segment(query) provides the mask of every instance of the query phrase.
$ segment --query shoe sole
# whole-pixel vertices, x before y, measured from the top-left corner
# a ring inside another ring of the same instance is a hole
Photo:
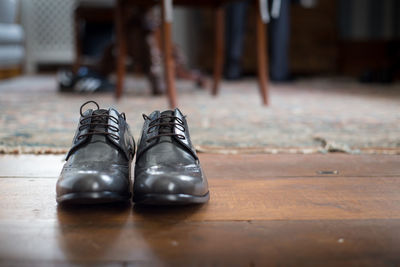
[[[65,194],[56,198],[56,199],[59,204],[73,204],[71,205],[80,204],[94,204],[113,203],[129,202],[131,195],[121,195],[114,192],[104,191],[102,192],[95,192],[77,193],[73,193]]]
[[[198,204],[202,204],[208,202],[210,198],[209,192],[202,196],[197,196],[185,194],[152,194],[134,195],[133,200],[136,204],[145,205],[183,205]]]

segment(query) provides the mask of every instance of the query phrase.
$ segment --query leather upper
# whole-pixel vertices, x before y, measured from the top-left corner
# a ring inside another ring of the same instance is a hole
[[[150,122],[161,117],[161,111],[154,111],[148,116],[150,119],[145,120],[143,127],[142,132],[141,138],[139,142],[136,160],[138,160],[143,153],[147,150],[153,146],[158,144],[160,140],[153,139],[149,142],[146,141],[158,134],[160,126],[155,127],[150,131],[148,131]],[[183,135],[186,138],[182,139],[175,137],[177,136],[172,137],[176,143],[177,142],[186,148],[188,152],[192,155],[194,159],[198,160],[196,152],[192,144],[190,137],[188,125],[185,117],[178,108],[173,111],[174,116],[178,117],[184,124],[184,131],[178,127],[174,127],[174,133]]]
[[[111,126],[105,126],[101,125],[94,128],[86,126],[82,127],[82,124],[90,125],[92,119],[91,115],[96,115],[98,111],[89,109],[81,116],[80,121],[73,140],[73,145],[67,155],[65,164],[58,180],[56,189],[58,197],[70,193],[107,192],[111,192],[126,196],[130,196],[130,167],[135,151],[135,144],[128,125],[125,120],[124,115],[119,114],[116,109],[103,110],[104,119]],[[99,132],[106,132],[111,134],[90,133],[96,130]]]
[[[108,111],[108,115],[118,118],[118,124],[110,117],[107,123],[117,128],[118,130],[117,132],[113,131],[111,127],[106,128],[106,131],[113,134],[118,136],[118,139],[114,138],[113,135],[106,135],[106,138],[114,145],[124,153],[126,159],[131,160],[133,159],[135,152],[135,143],[133,138],[130,132],[129,127],[125,120],[125,118],[114,109],[110,108]],[[66,160],[81,146],[90,140],[91,136],[85,136],[89,131],[89,127],[85,127],[81,129],[78,124],[78,126],[73,139],[73,143],[71,148],[67,154]],[[82,114],[84,115],[80,117],[80,122],[84,121],[90,125],[91,119],[91,115],[93,114],[93,110],[89,109]],[[83,136],[80,138],[78,137]]]
[[[134,188],[134,192],[135,196],[146,194],[181,194],[197,196],[202,196],[208,193],[208,187],[207,180],[203,172],[195,150],[192,145],[186,119],[178,108],[167,113],[178,118],[177,120],[183,123],[184,128],[177,126],[171,127],[171,132],[182,135],[184,139],[177,136],[162,136],[155,138],[160,132],[160,127],[164,126],[151,127],[151,122],[161,117],[165,112],[156,111],[150,114],[145,120],[140,141],[138,147],[135,169]]]

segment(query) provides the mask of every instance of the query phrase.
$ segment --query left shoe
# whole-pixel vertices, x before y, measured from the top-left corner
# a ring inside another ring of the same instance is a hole
[[[135,148],[134,140],[129,130],[124,113],[120,113],[113,108],[107,109],[100,109],[97,103],[93,101],[88,101],[82,105],[80,111],[81,115],[72,146],[66,157],[66,161],[56,185],[57,202],[61,204],[94,204],[116,202],[129,202],[131,198],[131,181],[130,177],[131,163],[134,156]],[[89,109],[84,112],[82,110],[84,106],[91,102],[97,106],[97,110]]]
[[[142,136],[139,143],[136,159],[135,172],[133,191],[133,201],[138,204],[153,205],[176,205],[205,203],[209,200],[208,183],[200,164],[199,159],[191,142],[187,122],[179,109],[163,111],[155,111],[148,116],[143,115],[145,121],[142,132]]]

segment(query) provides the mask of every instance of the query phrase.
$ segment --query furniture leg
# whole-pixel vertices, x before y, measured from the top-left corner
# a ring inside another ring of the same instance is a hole
[[[115,13],[116,36],[117,58],[117,80],[116,87],[115,96],[118,100],[121,96],[123,91],[124,81],[126,69],[125,70],[126,50],[126,34],[125,27],[124,14],[123,0],[118,0],[116,4]]]
[[[215,34],[215,43],[214,76],[212,93],[215,97],[218,93],[219,87],[223,70],[224,52],[224,29],[225,25],[224,24],[225,20],[224,15],[224,6],[219,6],[215,12],[215,21],[216,25]]]
[[[268,105],[268,68],[267,64],[268,60],[267,52],[267,44],[266,40],[267,32],[267,28],[266,23],[263,22],[261,15],[261,10],[259,4],[256,13],[257,43],[257,50],[258,72],[258,77],[259,87],[262,99],[263,105]]]
[[[172,12],[172,0],[162,0],[162,4],[161,8],[162,12],[162,38],[164,57],[164,65],[167,90],[169,100],[169,104],[171,108],[175,108],[177,105],[177,100],[175,82],[175,70],[172,51],[171,38],[172,38],[171,34],[172,28],[172,14],[167,14],[168,12]]]

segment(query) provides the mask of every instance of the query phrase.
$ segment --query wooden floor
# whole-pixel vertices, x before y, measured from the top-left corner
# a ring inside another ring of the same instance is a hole
[[[325,155],[222,155],[200,154],[201,160],[210,183],[211,199],[207,205],[192,207],[168,208],[144,208],[131,205],[70,208],[59,208],[55,201],[55,183],[62,164],[62,156],[0,156],[0,265],[14,265],[40,266],[64,264],[85,264],[156,266],[297,266],[301,265],[338,266],[348,265],[400,266],[400,156],[331,154]]]

